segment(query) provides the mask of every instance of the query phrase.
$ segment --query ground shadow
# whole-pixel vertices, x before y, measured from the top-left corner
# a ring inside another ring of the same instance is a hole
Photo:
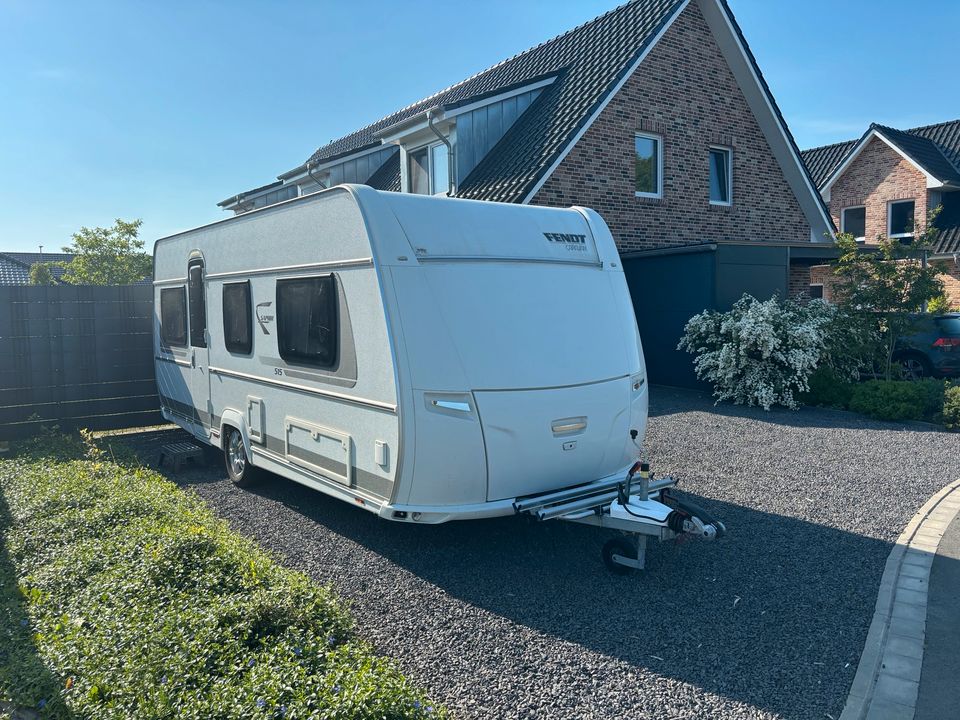
[[[345,554],[351,543],[370,550],[453,597],[492,614],[612,658],[788,718],[839,716],[853,678],[872,615],[889,543],[809,521],[702,498],[696,500],[725,521],[731,532],[720,543],[660,544],[649,553],[647,572],[624,577],[611,576],[600,562],[600,546],[611,534],[563,522],[540,523],[519,517],[424,526],[392,523],[274,475],[252,492],[269,503],[282,503],[290,512],[284,526],[264,530],[243,513],[249,503],[229,502],[221,511],[234,526],[287,557],[287,562],[336,585],[337,572],[364,572],[346,563],[333,548],[322,549],[327,565],[305,565],[297,551],[312,523],[340,536],[332,545]],[[219,463],[172,478],[180,484],[200,490],[212,483],[226,483]],[[153,456],[159,440],[143,438],[139,446],[146,462]]]

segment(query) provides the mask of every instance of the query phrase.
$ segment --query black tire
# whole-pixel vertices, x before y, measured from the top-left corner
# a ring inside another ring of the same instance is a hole
[[[242,436],[239,431],[233,428],[227,428],[223,441],[223,449],[225,465],[230,479],[237,487],[246,488],[255,484],[260,479],[258,470],[251,465],[243,444]]]
[[[617,555],[635,560],[637,557],[636,543],[624,537],[619,537],[607,541],[603,546],[602,551],[602,556],[604,564],[611,573],[618,575],[626,575],[632,573],[634,568],[614,562],[613,555]]]
[[[929,360],[926,356],[915,353],[903,354],[897,357],[893,360],[901,366],[901,377],[905,380],[919,380],[933,377],[933,369]]]

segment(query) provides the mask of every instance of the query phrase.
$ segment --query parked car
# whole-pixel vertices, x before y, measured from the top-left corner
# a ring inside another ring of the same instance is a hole
[[[949,313],[936,316],[927,314],[917,315],[911,332],[898,340],[893,359],[901,365],[904,379],[920,379],[928,377],[951,377],[960,375],[960,313]]]

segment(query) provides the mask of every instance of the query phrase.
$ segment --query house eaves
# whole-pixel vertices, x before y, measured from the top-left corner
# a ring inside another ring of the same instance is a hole
[[[691,1],[697,3],[764,133],[773,152],[811,227],[811,241],[829,241],[836,230],[829,212],[810,175],[794,139],[730,8],[725,0],[690,0],[679,5],[665,18],[657,29],[639,49],[633,60],[622,72],[614,84],[585,120],[563,150],[556,157],[536,183],[527,192],[523,202],[530,201],[633,73],[637,72],[645,58]]]
[[[734,74],[777,159],[786,179],[811,226],[811,240],[815,242],[830,242],[836,231],[831,215],[802,158],[797,144],[730,7],[727,0],[699,0],[704,15],[711,27],[724,55]],[[726,35],[721,31],[724,26],[727,31]]]
[[[928,139],[874,123],[851,148],[821,186],[820,190],[822,198],[829,200],[831,188],[861,154],[873,139],[877,139],[884,143],[916,169],[925,176],[927,188],[960,187],[960,173],[940,150],[935,143]]]
[[[424,121],[428,110],[440,107],[448,117],[501,95],[541,82],[544,89],[459,184],[457,196],[470,199],[522,203],[530,201],[677,18],[692,3],[698,5],[757,118],[780,167],[811,228],[811,239],[818,240],[824,233],[834,231],[831,218],[807,170],[782,115],[725,0],[632,0],[582,25],[505,60],[477,74],[317,149],[309,158],[310,167],[318,169],[343,158],[382,147],[381,138]],[[284,182],[306,175],[306,163],[278,176]]]
[[[218,206],[224,208],[238,204],[243,200],[250,200],[260,195],[265,194],[283,185],[282,181],[278,180],[256,188],[237,194],[217,203]]]
[[[383,143],[378,139],[353,149],[344,150],[336,154],[316,160],[312,157],[306,162],[277,176],[280,181],[287,182],[294,179],[298,179],[306,175],[308,168],[315,171],[324,169],[353,156],[359,156],[380,149]]]

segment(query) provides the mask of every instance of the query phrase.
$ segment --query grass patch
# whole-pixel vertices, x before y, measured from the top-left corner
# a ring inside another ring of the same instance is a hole
[[[129,460],[113,461],[91,444],[51,435],[20,447],[15,455],[0,462],[0,718],[21,707],[51,718],[420,718],[445,716],[385,660],[354,636],[350,614],[330,590],[280,565],[270,555],[217,520],[198,497]]]

